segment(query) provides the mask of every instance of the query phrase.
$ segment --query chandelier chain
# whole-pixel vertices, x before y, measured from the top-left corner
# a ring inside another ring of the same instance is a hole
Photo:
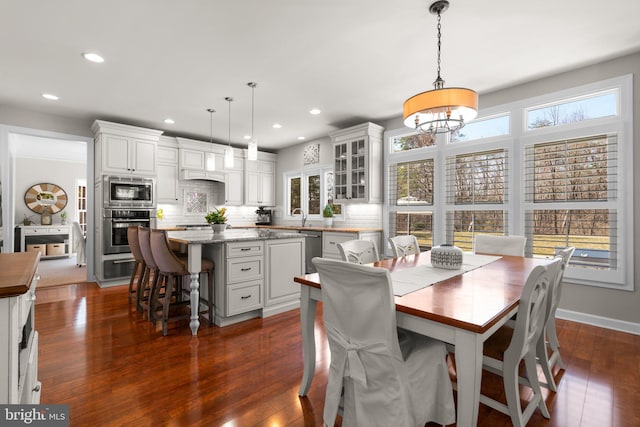
[[[438,38],[437,47],[437,80],[441,80],[440,71],[441,73],[441,15],[440,11],[438,11],[437,16],[437,40]]]

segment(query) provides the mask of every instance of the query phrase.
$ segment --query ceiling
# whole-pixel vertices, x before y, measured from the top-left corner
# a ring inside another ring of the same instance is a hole
[[[164,130],[168,134],[227,143],[229,130],[228,96],[235,98],[231,106],[231,144],[241,146],[247,143],[242,137],[251,133],[251,89],[245,84],[255,81],[255,133],[261,149],[273,150],[300,143],[299,135],[309,140],[325,136],[330,131],[366,121],[377,122],[400,116],[404,99],[431,88],[436,75],[436,17],[428,13],[429,0],[375,0],[272,1],[248,0],[226,1],[180,0],[71,0],[51,2],[32,0],[0,0],[3,20],[0,30],[0,103],[34,111],[88,120],[101,119]],[[640,0],[614,0],[604,3],[592,0],[492,0],[451,0],[451,7],[442,16],[442,74],[446,87],[463,86],[484,93],[640,50]],[[91,63],[80,57],[83,52],[97,52],[106,59],[102,64]],[[59,101],[43,100],[41,93],[57,94]],[[308,114],[313,107],[323,110],[320,115]],[[176,120],[174,125],[163,124],[165,118]],[[282,129],[272,129],[272,123],[281,123]],[[207,107],[218,111],[210,117]]]

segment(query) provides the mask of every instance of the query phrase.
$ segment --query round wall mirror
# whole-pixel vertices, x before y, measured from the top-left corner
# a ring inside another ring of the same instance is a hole
[[[29,188],[25,194],[24,199],[28,208],[34,212],[41,214],[46,209],[47,209],[54,214],[64,209],[68,201],[66,192],[60,187],[54,184],[48,183],[40,183]]]

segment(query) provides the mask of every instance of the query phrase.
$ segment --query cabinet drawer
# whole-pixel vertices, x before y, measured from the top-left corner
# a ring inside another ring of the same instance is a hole
[[[240,258],[227,260],[227,283],[230,284],[249,281],[263,278],[264,271],[264,259],[262,255],[258,257]]]
[[[340,254],[337,244],[345,242],[351,240],[357,239],[357,233],[345,233],[323,232],[323,257],[331,258],[340,259]]]
[[[264,246],[262,241],[252,241],[248,242],[237,242],[227,243],[227,258],[245,257],[258,255],[262,255],[264,251]]]
[[[262,292],[262,281],[256,281],[256,282],[236,284],[227,287],[227,305],[228,311],[227,315],[234,315],[261,308],[262,304],[261,298]]]

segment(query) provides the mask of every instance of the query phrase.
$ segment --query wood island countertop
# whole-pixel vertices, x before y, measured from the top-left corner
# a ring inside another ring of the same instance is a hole
[[[40,252],[21,252],[17,253],[4,253],[0,254],[0,298],[14,297],[26,293],[30,288],[34,278],[40,258]]]

